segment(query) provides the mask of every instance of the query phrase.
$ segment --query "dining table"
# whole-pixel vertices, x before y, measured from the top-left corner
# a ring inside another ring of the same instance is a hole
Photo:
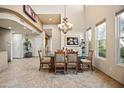
[[[45,57],[49,57],[50,59],[50,63],[51,63],[50,67],[49,72],[54,72],[54,68],[55,56],[54,54],[48,54],[46,55],[45,56]],[[81,62],[82,56],[78,55],[78,71],[82,70],[81,69]],[[67,58],[67,57],[66,56],[66,58]]]

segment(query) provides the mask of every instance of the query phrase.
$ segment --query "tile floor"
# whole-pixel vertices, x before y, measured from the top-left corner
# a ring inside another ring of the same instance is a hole
[[[115,87],[119,88],[124,87],[124,86],[120,84],[116,81],[112,79],[103,73],[97,70],[93,71],[94,72],[89,71],[85,71],[82,73],[78,73],[78,75],[71,73],[65,75],[61,74],[54,75],[53,73],[50,73],[46,70],[38,71],[39,67],[39,59],[37,58],[29,58],[27,59],[18,59],[12,60],[14,61],[10,63],[8,69],[5,70],[0,72],[0,87],[3,88],[7,88],[5,87],[12,88],[117,88]]]

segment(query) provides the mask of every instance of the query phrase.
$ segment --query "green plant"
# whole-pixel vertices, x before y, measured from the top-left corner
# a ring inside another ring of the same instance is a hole
[[[29,39],[27,38],[29,37],[25,37],[24,45],[24,49],[26,52],[26,53],[30,52],[31,47],[31,43]]]
[[[124,47],[121,47],[120,50],[120,59],[121,63],[124,63]]]
[[[106,49],[102,48],[99,48],[99,55],[100,57],[104,57],[105,59],[106,55]]]
[[[120,50],[121,57],[124,59],[124,48],[123,46]]]

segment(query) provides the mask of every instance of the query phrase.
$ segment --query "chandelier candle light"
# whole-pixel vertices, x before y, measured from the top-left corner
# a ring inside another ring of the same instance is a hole
[[[59,30],[63,32],[65,34],[70,30],[72,29],[72,24],[68,22],[68,18],[66,16],[66,6],[64,6],[64,17],[61,24],[58,25]]]

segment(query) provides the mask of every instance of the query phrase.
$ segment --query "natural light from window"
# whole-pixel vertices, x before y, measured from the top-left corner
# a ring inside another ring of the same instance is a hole
[[[86,39],[85,37],[86,41],[86,53],[87,55],[90,48],[91,50],[91,36],[92,38],[91,33],[91,29],[90,29],[85,32]]]
[[[124,63],[124,12],[123,12],[117,16],[118,22],[118,29],[119,35],[118,33],[119,39],[118,38],[119,41],[119,48],[117,48],[118,50],[119,59],[119,63]]]
[[[106,58],[106,49],[107,51],[106,46],[106,22],[105,22],[103,23],[102,23],[97,26],[96,27],[96,49],[97,47],[96,51],[97,55],[96,53],[97,57]]]

